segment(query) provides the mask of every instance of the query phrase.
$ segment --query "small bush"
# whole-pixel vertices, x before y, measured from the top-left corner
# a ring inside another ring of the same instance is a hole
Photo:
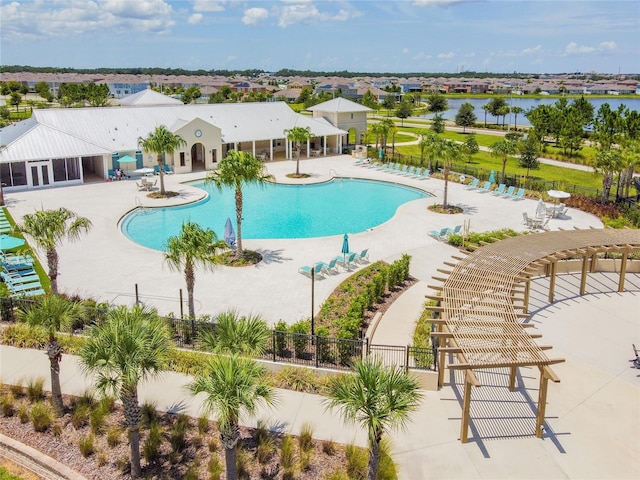
[[[209,452],[212,453],[217,452],[220,448],[220,444],[217,438],[211,438],[208,445]]]
[[[313,456],[313,452],[314,451],[311,450],[307,451],[300,451],[299,454],[299,463],[298,465],[300,470],[305,471],[309,470],[311,467],[312,460]]]
[[[143,428],[147,428],[154,422],[158,421],[157,407],[155,403],[151,402],[144,402],[141,406],[140,414],[141,416],[141,424]]]
[[[9,385],[9,389],[11,394],[17,399],[17,398],[21,398],[24,394],[24,389],[22,385],[22,381],[18,381],[18,383],[14,385]]]
[[[28,379],[26,388],[27,390],[27,396],[31,402],[38,402],[44,399],[44,378],[40,377]]]
[[[268,463],[273,454],[275,450],[275,442],[272,437],[267,437],[269,438],[264,439],[258,444],[256,452],[256,458],[260,464],[264,464]]]
[[[367,478],[368,452],[365,450],[352,444],[346,446],[347,471],[349,478],[363,480]]]
[[[326,440],[322,442],[322,450],[325,454],[329,456],[333,456],[336,452],[337,448],[336,447],[336,443],[330,440]]]
[[[295,450],[293,441],[291,437],[287,435],[282,440],[280,447],[280,464],[285,471],[292,471],[295,466]]]
[[[324,480],[351,480],[349,476],[346,471],[345,471],[341,469],[334,471],[329,474],[325,476]]]
[[[177,453],[181,452],[186,446],[186,436],[189,426],[189,417],[184,414],[179,414],[174,425],[171,430],[169,438],[169,442],[171,446],[173,451]]]
[[[200,416],[197,421],[197,425],[199,434],[203,435],[209,431],[210,426],[208,417],[204,416]]]
[[[275,376],[275,382],[277,386],[300,392],[319,393],[322,389],[324,385],[323,381],[317,373],[310,369],[302,367],[284,366]]]
[[[220,480],[221,477],[224,470],[222,463],[217,455],[212,455],[208,463],[207,470],[209,474],[209,478],[212,480]]]
[[[83,457],[87,458],[95,452],[94,442],[94,438],[93,434],[89,434],[81,437],[78,441],[78,445],[81,453]]]
[[[390,446],[389,442],[385,439],[383,439],[380,445],[380,459],[378,469],[378,480],[397,480],[397,476],[396,467],[390,455]]]
[[[21,423],[24,424],[28,423],[30,420],[30,414],[29,409],[27,405],[24,404],[19,406],[18,413],[18,417]]]
[[[83,402],[76,404],[74,411],[71,416],[71,422],[75,429],[77,430],[83,427],[88,423],[90,412],[90,406]]]
[[[250,468],[252,461],[252,457],[250,453],[244,449],[238,447],[237,451],[236,462],[237,473],[239,479],[245,479],[249,480],[250,476]]]
[[[12,393],[8,392],[0,397],[0,410],[3,416],[7,417],[11,417],[15,414],[16,410],[15,405],[15,399]]]
[[[100,406],[92,410],[90,414],[90,424],[92,432],[97,435],[101,434],[103,432],[105,423],[109,412],[104,406],[100,405]]]
[[[117,459],[116,463],[116,467],[118,471],[125,474],[130,467],[130,463],[128,455],[124,455]]]
[[[116,446],[120,443],[123,430],[121,427],[113,426],[108,429],[106,438],[108,446],[112,448]]]
[[[159,458],[160,448],[162,441],[162,428],[156,421],[149,426],[149,433],[142,447],[142,453],[143,457],[147,463],[153,463]]]
[[[49,429],[53,422],[54,418],[54,413],[50,405],[41,401],[34,404],[31,410],[30,415],[33,426],[36,432],[44,432]]]
[[[198,464],[194,464],[189,467],[182,478],[182,480],[198,480],[199,477],[198,472],[199,465]]]
[[[313,447],[313,428],[311,424],[306,422],[302,425],[300,433],[298,437],[298,444],[300,451],[305,452],[309,452]]]
[[[55,437],[60,437],[62,434],[62,427],[58,422],[54,423],[52,429],[52,433],[54,436]]]
[[[97,457],[97,465],[100,467],[102,467],[106,465],[108,461],[108,457],[106,453],[104,452],[100,452]]]

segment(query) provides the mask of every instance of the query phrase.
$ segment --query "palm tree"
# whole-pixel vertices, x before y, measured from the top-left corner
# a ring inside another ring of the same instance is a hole
[[[379,125],[381,140],[381,146],[384,152],[386,153],[387,140],[389,135],[390,134],[395,131],[395,124],[391,118],[384,118],[379,121]]]
[[[166,364],[171,346],[170,334],[165,324],[158,316],[155,310],[137,305],[129,309],[125,306],[119,306],[107,314],[107,321],[92,328],[88,339],[80,354],[82,366],[87,373],[95,374],[94,385],[101,394],[112,394],[121,400],[124,410],[125,422],[128,428],[131,454],[131,478],[139,478],[141,473],[139,440],[140,409],[138,399],[138,383],[159,375]]]
[[[301,142],[308,142],[311,137],[312,139],[312,133],[310,127],[300,127],[298,126],[284,131],[287,140],[295,143],[296,153],[296,170],[295,175],[299,177],[299,165]]]
[[[163,125],[159,125],[146,138],[138,137],[138,146],[143,150],[149,152],[153,152],[157,154],[157,162],[159,167],[160,181],[160,194],[165,196],[164,177],[164,162],[163,153],[173,154],[180,146],[186,145],[186,141],[179,135],[171,132]]]
[[[505,172],[507,160],[509,155],[514,155],[517,150],[517,143],[506,139],[502,139],[494,143],[490,146],[490,151],[492,156],[502,158],[502,163],[501,178],[500,183],[505,183]]]
[[[225,187],[235,187],[236,223],[237,228],[236,253],[237,257],[241,256],[243,251],[242,242],[242,222],[243,200],[242,188],[244,184],[256,184],[260,186],[265,186],[266,182],[273,179],[273,176],[267,174],[263,164],[250,153],[231,150],[227,155],[220,163],[218,169],[209,173],[205,179],[205,184],[213,183],[220,192]]]
[[[210,229],[204,229],[194,222],[187,222],[182,225],[181,234],[168,238],[166,246],[165,259],[172,270],[183,271],[187,289],[189,317],[195,319],[194,293],[195,277],[195,266],[201,266],[208,269],[221,262],[218,254],[219,250],[229,248],[224,241],[219,241],[214,231]]]
[[[510,110],[514,115],[514,130],[518,131],[517,130],[517,119],[518,115],[524,113],[524,109],[521,107],[517,106],[513,106]]]
[[[601,147],[596,150],[595,160],[592,165],[594,169],[594,174],[602,174],[602,184],[603,188],[601,200],[604,203],[608,201],[613,182],[614,176],[622,171],[624,167],[623,159],[618,149],[613,149],[607,150]]]
[[[272,405],[275,400],[273,388],[265,382],[266,368],[252,359],[241,357],[237,354],[229,355],[216,355],[210,358],[206,371],[197,375],[194,381],[186,386],[192,395],[205,394],[204,410],[207,414],[215,415],[220,433],[221,441],[225,449],[226,475],[227,480],[233,480],[237,479],[236,454],[236,447],[240,437],[239,422],[241,414],[253,416],[261,405]]]
[[[338,408],[345,422],[351,424],[356,423],[367,430],[369,450],[368,472],[367,476],[368,480],[376,480],[380,457],[380,444],[385,433],[390,430],[404,427],[411,413],[417,409],[421,398],[418,382],[399,367],[384,367],[380,359],[369,357],[356,363],[354,373],[331,378],[326,403],[329,409]]]
[[[271,336],[271,333],[266,323],[259,315],[241,316],[235,311],[228,311],[219,315],[216,319],[214,331],[206,331],[202,336],[203,343],[216,353],[224,354],[259,355],[265,352],[266,343]]]
[[[451,168],[451,164],[458,156],[462,155],[462,146],[446,139],[444,147],[441,154],[444,164],[443,168],[444,172],[444,182],[443,209],[447,209],[448,205],[448,185],[449,173]]]
[[[33,326],[45,327],[48,331],[49,337],[46,347],[46,354],[50,361],[51,381],[52,401],[55,412],[59,416],[64,415],[64,406],[60,383],[60,366],[63,350],[56,337],[58,331],[69,329],[75,320],[81,319],[84,315],[85,310],[82,304],[57,295],[45,295],[35,305],[24,306],[19,309],[18,316],[19,320]]]
[[[39,210],[32,214],[27,214],[22,218],[22,223],[16,226],[17,230],[32,237],[37,247],[45,251],[47,259],[49,275],[51,282],[51,291],[55,294],[59,293],[57,282],[59,257],[56,249],[65,238],[72,242],[78,240],[82,233],[87,233],[92,225],[91,221],[83,217],[79,217],[73,212],[65,208],[60,208],[56,210]]]
[[[445,140],[437,134],[431,130],[428,134],[426,134],[421,137],[421,148],[426,152],[428,160],[428,169],[430,170],[434,169],[432,163],[436,160],[443,157],[446,146]],[[423,141],[425,145],[422,145]]]

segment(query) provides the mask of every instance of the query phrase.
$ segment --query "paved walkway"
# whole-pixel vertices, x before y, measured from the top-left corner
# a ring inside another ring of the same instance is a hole
[[[446,378],[447,384],[438,392],[424,392],[424,400],[405,431],[391,433],[393,456],[398,465],[400,480],[431,479],[600,479],[604,478],[635,479],[640,477],[640,371],[630,368],[631,342],[640,343],[640,275],[629,275],[626,282],[629,293],[614,293],[618,274],[590,274],[586,297],[577,296],[580,275],[559,275],[556,284],[557,301],[549,307],[545,300],[548,278],[533,281],[531,304],[534,313],[531,319],[544,342],[554,346],[554,355],[566,358],[566,362],[553,367],[562,380],[560,384],[550,383],[544,439],[533,438],[538,372],[528,368],[519,369],[518,388],[514,393],[506,390],[506,372],[479,371],[483,387],[473,390],[470,443],[460,444],[459,437],[463,379],[451,375]],[[366,438],[360,429],[343,426],[338,414],[325,411],[322,396],[278,390],[279,402],[275,409],[257,413],[274,430],[298,434],[305,421],[313,424],[315,438],[366,445]],[[191,378],[177,373],[168,373],[142,386],[139,400],[155,402],[159,409],[199,415],[199,399],[190,398],[183,387]],[[0,376],[5,383],[17,383],[38,376],[45,378],[45,388],[49,388],[49,367],[44,352],[0,346]],[[61,365],[61,380],[64,393],[80,394],[89,386],[74,357],[65,355]],[[399,305],[414,294],[413,288],[399,299]],[[394,321],[406,320],[399,306]]]

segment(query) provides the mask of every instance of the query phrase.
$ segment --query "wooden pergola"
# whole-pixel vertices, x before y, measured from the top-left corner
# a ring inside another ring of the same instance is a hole
[[[542,439],[548,380],[561,381],[550,367],[565,359],[548,357],[545,352],[552,347],[537,344],[536,340],[542,336],[529,330],[534,325],[521,322],[528,317],[529,298],[531,279],[541,275],[550,276],[548,302],[553,302],[558,261],[571,258],[581,259],[580,295],[584,295],[588,273],[596,271],[596,255],[605,252],[615,252],[621,255],[619,273],[618,292],[624,290],[628,254],[640,251],[640,230],[590,229],[588,230],[556,231],[523,235],[484,245],[463,257],[452,257],[458,262],[444,262],[448,269],[438,269],[447,276],[433,278],[443,284],[429,287],[437,291],[437,295],[426,297],[437,301],[437,305],[426,307],[439,313],[439,318],[432,320],[438,329],[431,334],[438,340],[438,386],[443,385],[446,354],[452,354],[455,360],[447,366],[450,370],[464,370],[464,389],[460,441],[466,444],[468,435],[472,386],[480,387],[481,383],[475,373],[476,369],[509,368],[509,389],[513,391],[518,367],[529,366],[538,367],[540,374],[535,436]]]

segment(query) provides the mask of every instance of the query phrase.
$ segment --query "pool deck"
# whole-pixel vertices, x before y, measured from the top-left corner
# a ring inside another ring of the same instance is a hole
[[[87,184],[79,186],[7,193],[7,203],[14,219],[40,208],[51,209],[64,206],[93,221],[93,229],[76,244],[65,243],[59,248],[60,264],[59,286],[61,291],[118,304],[133,304],[137,283],[140,300],[157,307],[160,314],[180,313],[179,290],[186,294],[182,273],[169,270],[162,253],[134,244],[119,231],[118,221],[139,203],[149,207],[192,202],[202,198],[203,192],[183,183],[204,177],[204,171],[197,174],[165,176],[166,189],[180,192],[180,196],[170,200],[147,199],[145,192],[139,192],[133,180]],[[393,261],[405,253],[412,255],[411,274],[420,280],[428,281],[445,260],[457,250],[430,237],[427,232],[453,226],[469,220],[472,231],[485,231],[508,227],[523,231],[522,212],[534,213],[536,204],[533,200],[512,201],[470,191],[455,183],[449,184],[449,202],[464,207],[464,214],[447,216],[429,212],[427,205],[442,202],[444,181],[435,179],[419,180],[357,166],[349,155],[301,160],[300,169],[312,176],[304,180],[290,180],[285,175],[295,171],[295,161],[267,163],[268,171],[282,183],[320,182],[335,176],[355,177],[391,181],[424,189],[436,196],[403,204],[391,220],[366,232],[350,233],[350,250],[358,252],[368,247],[371,260]],[[309,239],[243,240],[243,247],[261,252],[265,260],[258,265],[242,268],[218,267],[213,271],[196,270],[195,297],[197,314],[216,314],[231,308],[241,313],[260,313],[270,324],[282,319],[290,323],[311,316],[311,279],[298,273],[298,268],[322,260],[326,262],[341,252],[342,235]],[[567,218],[550,220],[550,229],[602,227],[596,217],[571,209]],[[347,277],[347,271],[315,281],[315,307],[316,311],[333,289]],[[362,205],[363,210],[376,205]],[[222,225],[217,234],[222,235]]]
[[[393,455],[401,480],[434,479],[484,479],[639,478],[640,474],[640,370],[630,369],[631,343],[639,344],[640,274],[627,275],[627,293],[616,293],[616,274],[590,274],[587,295],[578,297],[579,275],[559,275],[556,287],[557,299],[551,306],[546,303],[546,278],[535,279],[532,290],[532,321],[543,336],[543,343],[554,346],[554,356],[566,358],[566,362],[553,367],[562,383],[549,385],[544,439],[533,438],[538,372],[521,367],[516,392],[507,391],[501,372],[479,372],[483,386],[473,391],[469,444],[459,443],[462,379],[447,375],[444,387],[436,392],[427,392],[406,430],[391,434]],[[178,312],[178,289],[185,287],[181,274],[167,269],[161,253],[135,245],[120,233],[116,222],[140,200],[147,206],[168,203],[145,198],[130,181],[7,194],[7,203],[16,218],[40,208],[67,207],[93,221],[94,229],[78,243],[60,247],[61,290],[123,304],[133,303],[134,283],[138,284],[142,300],[158,307],[161,312]],[[324,181],[334,174],[399,182],[423,188],[437,196],[404,204],[392,220],[372,230],[349,236],[353,252],[369,247],[371,259],[392,261],[405,252],[413,256],[411,272],[420,282],[402,295],[385,315],[375,337],[377,343],[408,344],[432,274],[457,250],[428,236],[427,232],[471,220],[471,230],[484,231],[507,227],[522,231],[522,211],[533,214],[537,202],[530,200],[515,202],[465,190],[459,185],[450,183],[449,202],[463,206],[466,213],[447,217],[427,211],[428,204],[441,202],[444,182],[434,179],[422,181],[356,167],[352,159],[346,156],[325,159],[301,160],[301,171],[314,174],[308,181]],[[196,295],[198,313],[215,313],[229,308],[262,314],[271,323],[281,318],[291,323],[310,314],[310,280],[296,272],[299,266],[333,257],[340,252],[342,237],[338,236],[300,240],[246,240],[246,247],[262,251],[266,261],[256,266],[238,269],[222,267],[213,272],[197,272]],[[258,416],[295,434],[305,422],[313,422],[316,438],[366,444],[362,430],[344,427],[338,415],[325,410],[320,396],[282,390],[278,409]],[[8,383],[37,373],[48,379],[48,366],[42,352],[0,346],[0,374]],[[161,409],[180,405],[188,412],[197,412],[198,402],[187,395],[182,388],[189,378],[169,372],[161,380],[144,385],[140,399],[155,401]],[[596,217],[571,209],[567,218],[550,220],[550,229],[602,227]],[[67,357],[63,363],[63,391],[80,393],[86,386],[73,358]],[[182,193],[176,202],[197,200],[199,191],[179,183],[204,174],[166,177],[168,188]],[[316,282],[316,308],[348,274],[341,273]],[[294,161],[268,164],[269,171],[281,182],[295,167]]]

